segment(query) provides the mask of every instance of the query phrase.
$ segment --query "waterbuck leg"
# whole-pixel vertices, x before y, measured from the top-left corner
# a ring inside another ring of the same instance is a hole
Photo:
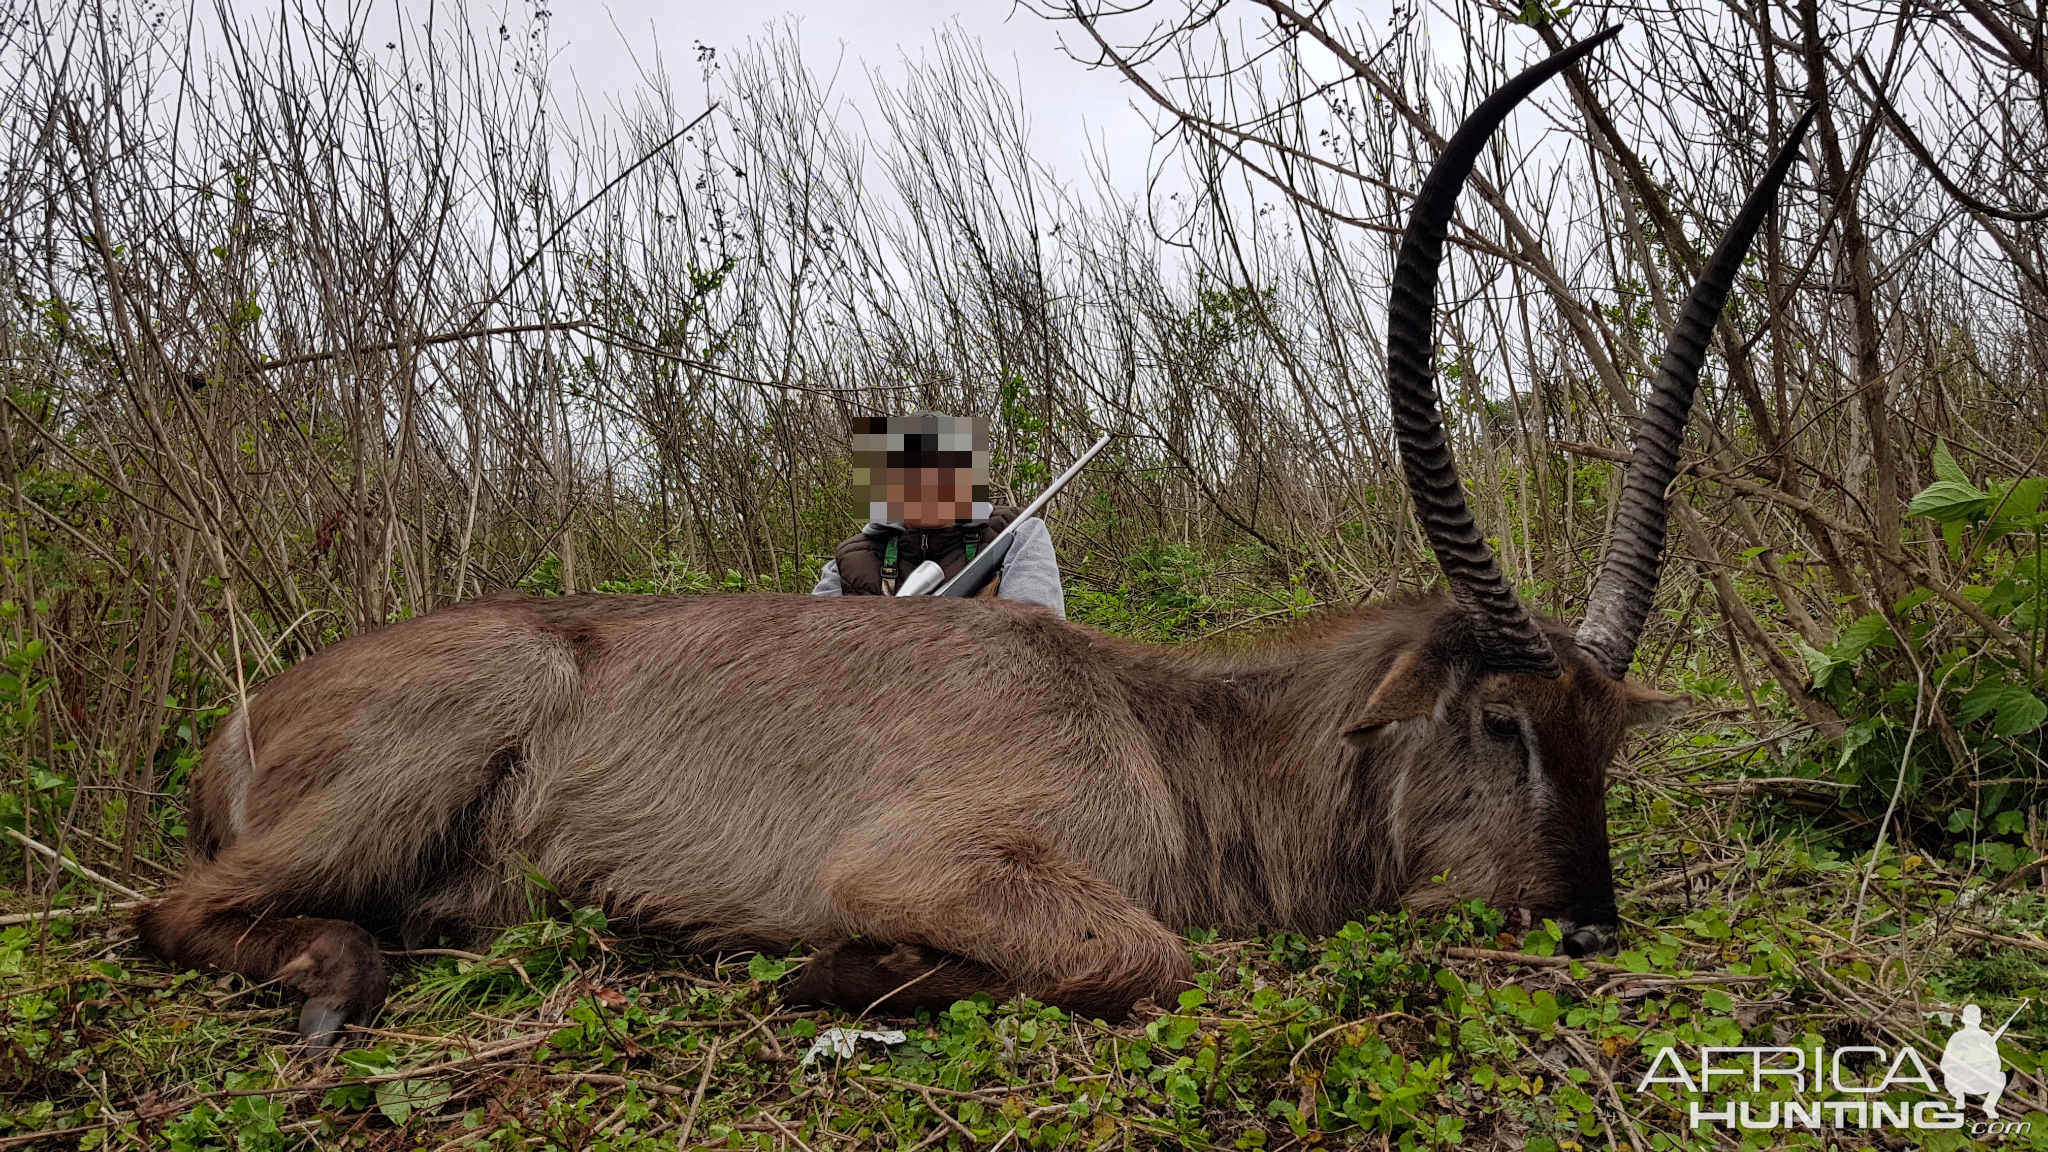
[[[367,1024],[375,1018],[391,985],[375,937],[360,925],[341,920],[274,918],[232,907],[207,907],[199,901],[181,900],[176,894],[142,911],[135,922],[144,947],[175,964],[204,971],[234,972],[260,983],[280,982],[306,995],[306,1004],[299,1014],[299,1031],[311,1048],[326,1049],[338,1041],[344,1024]]]
[[[830,944],[813,953],[789,994],[791,1002],[833,1004],[857,1014],[871,1008],[887,1013],[908,1014],[920,1007],[938,1009],[982,991],[1003,999],[1013,994],[1013,983],[992,968],[966,958],[913,944],[882,944],[859,938]]]
[[[1192,983],[1192,967],[1179,937],[1113,886],[1061,856],[1028,830],[991,830],[931,852],[906,851],[900,837],[863,837],[834,852],[823,878],[856,940],[836,943],[815,956],[791,994],[860,1011],[884,996],[883,1008],[901,1012],[920,1007],[941,1008],[978,990],[1003,999],[1018,993],[1087,1017],[1122,1019],[1141,998],[1168,1003]]]
[[[369,1024],[384,1002],[390,981],[375,937],[359,924],[337,919],[296,918],[281,913],[275,898],[253,906],[246,895],[253,887],[235,874],[248,871],[236,857],[259,854],[238,846],[228,850],[164,898],[142,909],[135,918],[140,943],[163,960],[192,969],[233,972],[260,983],[278,982],[307,996],[298,1027],[311,1047],[324,1050],[338,1041],[344,1024]]]
[[[492,825],[526,778],[527,750],[550,737],[557,720],[571,713],[582,667],[598,651],[592,631],[571,619],[537,625],[525,606],[481,603],[349,641],[267,681],[221,728],[193,784],[193,870],[169,895],[137,916],[142,945],[165,960],[287,984],[308,996],[300,1027],[316,1042],[331,1043],[339,1026],[371,1021],[389,986],[375,940],[356,920],[424,929],[437,915],[461,923],[491,923],[477,905],[491,894],[457,873],[483,860]]]

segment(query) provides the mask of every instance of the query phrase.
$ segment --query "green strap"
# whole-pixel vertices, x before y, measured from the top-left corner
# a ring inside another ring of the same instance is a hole
[[[896,567],[898,556],[898,539],[892,536],[886,543],[883,563],[887,567],[892,568]]]
[[[973,560],[977,550],[977,544],[973,542],[968,542],[964,544],[965,555],[965,559],[970,562]]]

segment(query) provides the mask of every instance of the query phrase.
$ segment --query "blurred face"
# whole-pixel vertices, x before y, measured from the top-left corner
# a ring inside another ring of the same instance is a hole
[[[959,521],[971,519],[973,515],[973,470],[947,467],[887,468],[887,501],[891,518],[901,517],[906,527],[917,529],[937,529],[950,527]]]
[[[913,416],[852,417],[850,493],[855,514],[874,522],[893,521],[920,530],[942,529],[990,515],[988,467],[990,444],[986,418],[921,413]]]

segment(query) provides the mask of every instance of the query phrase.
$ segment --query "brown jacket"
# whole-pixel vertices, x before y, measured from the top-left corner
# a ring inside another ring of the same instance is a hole
[[[977,549],[1008,526],[1020,510],[1008,506],[993,509],[987,522],[936,530],[871,528],[839,545],[835,555],[843,595],[893,595],[895,583],[907,578],[924,560],[938,561],[948,578],[957,574],[971,559],[966,548],[971,542]],[[884,565],[890,540],[896,543],[894,582],[885,587]]]

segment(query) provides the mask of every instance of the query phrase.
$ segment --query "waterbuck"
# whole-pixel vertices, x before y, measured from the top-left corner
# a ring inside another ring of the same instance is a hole
[[[1445,148],[1420,189],[1391,287],[1388,374],[1403,470],[1450,591],[1327,614],[1246,648],[1169,650],[1112,638],[1030,605],[999,601],[782,596],[483,598],[345,641],[272,678],[220,727],[192,787],[189,875],[138,917],[142,944],[166,961],[289,983],[307,997],[298,1027],[315,1045],[375,1016],[388,988],[375,930],[412,941],[516,921],[527,911],[521,876],[538,871],[562,895],[697,945],[817,948],[790,994],[804,1001],[905,1011],[984,991],[1111,1018],[1187,986],[1192,972],[1177,926],[1261,924],[1325,932],[1364,910],[1476,897],[1560,922],[1572,955],[1612,951],[1618,935],[1603,798],[1606,767],[1631,727],[1674,712],[1684,701],[1625,679],[1658,580],[1667,498],[1706,342],[1734,275],[1793,158],[1802,124],[1751,195],[1691,295],[1657,374],[1603,571],[1578,632],[1531,617],[1499,570],[1462,497],[1433,386],[1433,307],[1440,251],[1459,190],[1489,134],[1526,93],[1595,46],[1605,34],[1535,65],[1482,103]],[[934,654],[925,674],[899,672],[906,650]]]

